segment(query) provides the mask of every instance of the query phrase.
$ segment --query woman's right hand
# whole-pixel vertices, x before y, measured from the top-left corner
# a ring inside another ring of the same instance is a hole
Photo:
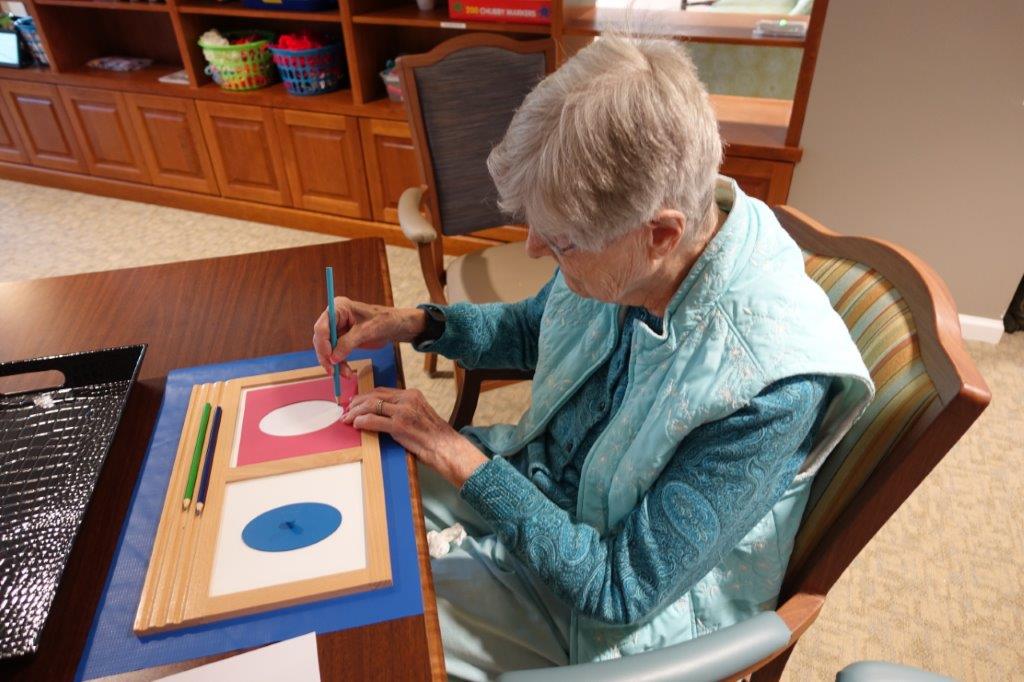
[[[323,311],[314,326],[313,344],[319,363],[327,373],[332,373],[332,365],[340,363],[342,376],[351,377],[355,374],[345,361],[355,348],[376,348],[395,341],[411,341],[425,329],[426,313],[419,309],[398,309],[355,301],[344,297],[335,297],[334,304],[336,314],[338,341],[335,347],[331,348],[328,310]]]

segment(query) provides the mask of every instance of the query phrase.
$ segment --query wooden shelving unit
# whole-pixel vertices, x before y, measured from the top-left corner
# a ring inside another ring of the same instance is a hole
[[[46,80],[56,83],[67,83],[80,86],[91,86],[130,91],[135,89],[162,93],[170,95],[181,94],[188,90],[188,86],[160,82],[159,78],[181,70],[181,65],[154,64],[146,68],[135,71],[125,72],[106,71],[85,66],[69,68]]]
[[[111,10],[137,12],[153,12],[167,14],[169,10],[166,4],[156,3],[130,2],[120,2],[112,0],[37,0],[36,4],[46,6],[57,6],[81,8],[100,10]]]
[[[362,13],[354,15],[352,19],[354,24],[390,26],[403,26],[457,30],[486,31],[490,32],[546,35],[550,34],[550,26],[516,23],[478,22],[449,19],[446,7],[421,12],[415,5],[409,5]]]
[[[397,198],[406,187],[421,183],[403,105],[389,101],[379,74],[389,58],[425,51],[463,31],[498,32],[523,40],[553,37],[562,60],[604,31],[626,28],[680,40],[803,49],[804,58],[794,101],[712,96],[728,152],[722,171],[735,177],[752,193],[773,202],[785,200],[794,163],[800,160],[799,137],[827,0],[817,0],[806,40],[754,37],[755,20],[779,15],[740,15],[706,11],[625,13],[592,6],[593,0],[554,0],[551,25],[452,21],[444,4],[431,11],[419,11],[412,0],[341,0],[337,10],[302,12],[244,8],[240,3],[211,0],[167,0],[166,4],[104,0],[25,0],[50,57],[50,68],[0,69],[0,176],[350,236],[382,235],[391,243],[406,243],[395,223]],[[340,91],[313,97],[292,97],[280,83],[255,91],[228,92],[211,82],[197,38],[209,28],[287,32],[306,29],[340,40],[344,49],[349,84]],[[89,59],[111,55],[148,57],[155,65],[137,72],[117,73],[87,68]],[[445,245],[458,253],[517,235],[514,230],[496,230],[483,237],[448,238]],[[188,85],[160,83],[158,78],[183,68],[191,79]]]
[[[341,19],[340,10],[333,10],[306,12],[271,10],[249,9],[238,4],[219,2],[215,0],[189,0],[177,4],[177,11],[181,14],[199,14],[226,17],[236,17],[278,20],[289,20],[307,22],[318,22],[339,23]]]
[[[798,160],[797,150],[787,150],[785,142],[791,116],[793,101],[786,100],[711,94],[710,99],[719,121],[721,134],[728,142],[731,149],[740,146],[749,148],[771,150],[782,159]]]
[[[607,31],[621,31],[629,29],[654,37],[661,37],[700,42],[763,46],[804,47],[805,39],[797,39],[754,36],[755,23],[760,19],[776,20],[781,19],[806,21],[809,17],[772,14],[732,14],[704,11],[694,8],[687,11],[643,10],[629,11],[617,8],[574,7],[566,9],[564,34],[595,36]]]

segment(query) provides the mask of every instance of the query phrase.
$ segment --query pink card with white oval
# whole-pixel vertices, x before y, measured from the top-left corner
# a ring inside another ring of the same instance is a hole
[[[361,435],[357,430],[339,420],[342,410],[334,403],[332,377],[320,378],[245,390],[242,395],[241,405],[242,417],[237,442],[237,458],[234,464],[240,466],[357,447],[361,445]],[[357,380],[342,378],[342,405],[346,405],[357,392]]]

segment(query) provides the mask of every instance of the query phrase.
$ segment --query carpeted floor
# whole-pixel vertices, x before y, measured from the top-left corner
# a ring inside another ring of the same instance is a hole
[[[887,524],[835,586],[816,624],[805,634],[792,657],[785,680],[827,680],[848,663],[866,659],[885,660],[914,665],[964,680],[1006,680],[1018,678],[1024,665],[1024,472],[1024,334],[1005,337],[999,346],[971,343],[967,345],[995,395],[991,406],[976,425]],[[331,241],[332,237],[259,224],[0,180],[0,282],[282,248]],[[414,251],[387,247],[396,305],[410,306],[427,298]],[[478,424],[517,420],[529,400],[528,383],[485,393],[477,417]],[[405,346],[403,354],[408,386],[421,388],[441,414],[449,412],[453,399],[451,379],[428,379],[416,354]]]

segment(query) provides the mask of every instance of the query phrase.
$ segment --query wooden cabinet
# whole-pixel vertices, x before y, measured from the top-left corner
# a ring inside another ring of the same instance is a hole
[[[119,92],[61,86],[60,91],[86,165],[90,173],[97,176],[137,182],[149,182],[149,177],[125,102],[125,97]]]
[[[379,221],[398,223],[397,206],[398,200],[405,189],[423,184],[408,125],[406,122],[372,119],[360,119],[366,178],[371,200],[373,218]]]
[[[126,105],[138,138],[144,160],[153,184],[162,187],[208,194],[220,194],[201,126],[193,100],[147,95],[127,94]]]
[[[787,201],[793,170],[793,163],[740,157],[726,157],[719,171],[724,175],[733,178],[748,195],[758,198],[773,206],[783,204]]]
[[[67,115],[57,88],[48,84],[17,81],[6,81],[0,86],[24,149],[32,164],[43,167],[67,171],[82,172],[86,170]]]
[[[284,158],[284,163],[294,205],[299,208],[357,218],[369,218],[371,214],[367,189],[363,169],[358,118],[347,116],[289,110],[276,110],[275,115]]]
[[[256,106],[197,101],[196,105],[218,183],[223,196],[244,200],[281,205],[289,205],[289,192],[272,109]]]
[[[397,229],[397,203],[405,189],[423,184],[406,108],[390,100],[378,73],[384,60],[396,54],[425,54],[458,34],[446,29],[444,12],[422,13],[405,0],[355,0],[336,11],[314,13],[270,12],[212,0],[181,0],[153,3],[74,0],[34,0],[26,3],[51,62],[50,69],[0,69],[0,176],[153,202],[349,236],[376,234],[394,243],[407,243]],[[701,13],[657,10],[655,20],[666,28],[661,37],[753,46],[783,45],[803,53],[792,99],[710,94],[728,156],[722,168],[752,194],[773,203],[785,202],[794,165],[801,159],[800,138],[827,2],[816,2],[804,38],[754,36],[753,25],[769,15],[718,13]],[[293,97],[282,84],[241,92],[224,90],[214,83],[198,40],[211,27],[287,33],[301,24],[317,25],[317,31],[344,44],[343,87],[314,97]],[[550,25],[469,23],[469,33],[498,31],[519,42],[550,37],[559,45],[551,69],[606,30],[623,30],[621,15],[595,19],[594,0],[574,0],[572,8],[554,12]],[[482,240],[504,241],[524,238],[522,229],[501,227],[472,236],[454,236],[444,242],[452,253],[478,247]],[[102,54],[148,58],[151,65],[126,74],[89,68],[86,63]],[[160,80],[181,68],[191,84],[171,85]]]
[[[19,163],[27,163],[29,159],[24,150],[15,127],[14,119],[10,113],[1,91],[0,92],[0,161],[5,161]]]

